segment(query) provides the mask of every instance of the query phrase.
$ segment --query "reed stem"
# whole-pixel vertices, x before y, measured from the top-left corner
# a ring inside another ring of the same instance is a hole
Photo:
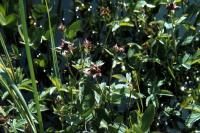
[[[23,0],[19,0],[19,9],[20,15],[22,26],[22,30],[24,35],[25,45],[26,52],[28,64],[31,78],[32,82],[33,90],[34,100],[36,104],[37,113],[37,117],[39,125],[39,129],[40,133],[43,133],[44,132],[43,125],[42,117],[40,109],[39,98],[39,94],[38,94],[36,82],[35,75],[33,67],[33,65],[31,53],[28,40],[28,33],[27,28],[25,15],[24,4]]]

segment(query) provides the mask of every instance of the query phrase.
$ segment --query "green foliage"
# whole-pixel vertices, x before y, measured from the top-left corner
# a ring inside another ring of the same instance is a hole
[[[188,0],[154,0],[150,1],[144,0],[113,0],[107,1],[83,0],[67,1],[67,3],[62,0],[27,1],[1,0],[0,5],[0,93],[1,98],[0,103],[0,132],[89,132],[128,133],[167,132],[171,133],[178,132],[198,132],[200,129],[199,121],[200,111],[200,48],[199,44],[200,32],[200,2],[197,0],[186,1]]]

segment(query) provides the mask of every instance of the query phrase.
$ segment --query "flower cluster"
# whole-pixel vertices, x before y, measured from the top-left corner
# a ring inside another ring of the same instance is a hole
[[[98,65],[94,63],[91,63],[91,64],[90,68],[86,68],[84,71],[84,73],[88,75],[93,76],[93,78],[96,78],[98,76],[102,76],[101,70],[100,66],[101,68],[101,65]]]
[[[86,38],[83,43],[84,50],[87,52],[91,51],[92,47],[92,45],[91,41],[87,40]]]
[[[102,7],[100,10],[100,15],[103,16],[109,16],[111,12],[111,10],[107,7]]]
[[[57,51],[61,53],[61,54],[65,56],[70,53],[73,53],[73,51],[75,48],[73,43],[66,41],[62,39],[61,45],[55,49],[57,50]]]

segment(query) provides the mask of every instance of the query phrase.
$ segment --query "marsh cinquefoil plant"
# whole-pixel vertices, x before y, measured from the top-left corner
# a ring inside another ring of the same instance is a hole
[[[196,0],[164,0],[160,1],[156,0],[149,1],[145,0],[112,0],[108,1],[104,0],[97,1],[93,0],[61,0],[55,1],[51,0],[35,1],[31,0],[27,1],[21,0],[17,1],[9,0],[1,0],[0,5],[0,93],[1,98],[0,103],[0,132],[113,132],[111,133],[120,132],[136,133],[151,132],[196,132],[200,130],[199,120],[200,112],[199,94],[200,84],[200,49],[199,44],[200,30],[200,2]]]

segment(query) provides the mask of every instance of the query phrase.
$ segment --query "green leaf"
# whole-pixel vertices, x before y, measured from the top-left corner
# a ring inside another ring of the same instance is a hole
[[[155,8],[156,6],[151,4],[147,4],[145,5],[149,8]]]
[[[168,90],[163,89],[159,91],[158,94],[158,95],[165,96],[174,96],[172,92]]]
[[[122,98],[121,100],[122,96],[118,94],[114,94],[114,92],[111,96],[111,103],[114,104],[121,104],[122,100]]]
[[[5,26],[10,24],[16,20],[16,16],[14,14],[10,14],[10,15],[5,16],[2,12],[0,12],[0,23],[2,26]],[[1,8],[1,7],[0,7]],[[1,9],[0,10],[1,10]]]
[[[104,128],[108,129],[108,125],[106,121],[102,119],[100,123],[100,127],[98,128]]]
[[[5,117],[7,115],[3,108],[0,106],[0,114],[1,114]]]
[[[16,20],[16,16],[13,14],[9,14],[11,15],[6,16],[6,25],[8,25],[12,23]]]
[[[0,15],[1,13],[4,17],[6,13],[4,8],[1,4],[0,6]]]
[[[101,99],[101,95],[99,94],[95,91],[94,90],[95,99],[98,104],[99,104]]]
[[[46,65],[45,60],[43,59],[35,59],[34,61],[37,65],[41,67],[45,67]]]
[[[135,50],[131,48],[128,50],[128,58],[130,58],[134,56]]]
[[[83,114],[81,114],[82,119],[83,118],[87,121],[89,121],[94,117],[92,111],[93,113],[94,108],[92,108],[88,109],[88,110],[83,112]]]
[[[184,16],[183,16],[177,20],[176,20],[175,24],[176,22],[176,25],[179,25],[180,24],[187,18],[185,14]]]
[[[49,110],[47,106],[40,104],[40,110],[41,112]],[[37,113],[37,110],[35,106],[32,106],[30,109],[32,113]]]
[[[104,50],[110,55],[114,57],[114,54],[110,51],[107,49]]]
[[[168,65],[168,70],[174,80],[175,80],[175,76],[173,71]]]
[[[155,113],[155,108],[152,104],[148,106],[144,113],[142,117],[142,126],[141,127],[143,132],[146,132],[149,128],[151,125],[154,119]]]
[[[182,2],[182,0],[176,0],[173,2],[177,3]]]
[[[189,36],[185,38],[182,44],[183,46],[186,45],[190,44],[193,40],[194,38],[194,36]]]
[[[139,125],[137,125],[135,124],[132,126],[132,129],[134,132],[133,133],[143,133],[143,132]],[[131,133],[132,133],[132,132]]]
[[[119,21],[116,21],[112,23],[112,32],[116,31],[120,26]]]
[[[164,25],[167,30],[174,28],[173,27],[172,23],[169,23],[165,22]]]
[[[182,60],[183,65],[185,63],[189,60],[190,60],[191,56],[191,55],[186,53],[183,57]]]
[[[34,11],[40,14],[46,13],[46,6],[42,4],[34,4],[33,7]]]
[[[78,31],[82,31],[82,24],[81,20],[78,20],[76,21],[70,25],[70,26],[67,31],[67,37],[70,39],[74,39],[72,38],[76,37]]]
[[[111,26],[112,30],[112,32],[114,32],[121,27],[125,26],[129,27],[133,27],[134,26],[130,21],[129,23],[130,19],[131,18],[126,18],[128,17],[124,18],[123,20],[113,21],[107,25],[110,26]]]
[[[200,113],[198,112],[192,112],[191,115],[190,114],[186,121],[186,125],[189,127],[191,127],[193,124],[195,122],[199,120],[200,120]]]
[[[6,24],[6,19],[4,15],[0,13],[0,24],[3,26],[7,25]]]
[[[116,75],[112,75],[112,77],[118,79],[120,83],[121,82],[125,82],[126,84],[127,80],[126,77],[120,74],[114,74]]]
[[[189,105],[183,108],[187,109],[192,110],[192,111],[200,113],[200,106],[195,104],[191,104],[193,105]]]
[[[49,76],[49,78],[54,86],[59,90],[62,88],[62,84],[58,78],[57,77]]]
[[[141,1],[138,1],[135,8],[137,9],[142,8],[147,4],[147,2],[143,0],[139,0]]]

